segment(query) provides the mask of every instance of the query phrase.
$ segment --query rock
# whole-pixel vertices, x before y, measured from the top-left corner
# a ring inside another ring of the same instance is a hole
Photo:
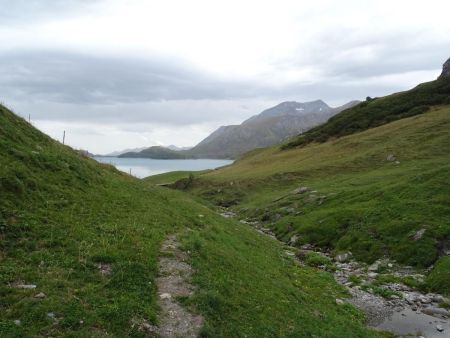
[[[340,263],[343,263],[347,261],[351,258],[352,254],[351,252],[345,252],[347,253],[342,253],[335,256],[335,260]]]
[[[301,249],[306,250],[310,250],[314,249],[314,246],[311,244],[307,243],[303,245],[302,244]]]
[[[33,284],[26,285],[24,284],[19,284],[15,286],[17,287],[15,288],[30,289],[35,289],[37,286]]]
[[[439,79],[445,78],[450,76],[450,58],[444,63],[442,72],[440,76],[439,75]]]
[[[386,158],[386,160],[391,162],[396,161],[396,159],[395,155],[391,154],[389,154]]]
[[[21,320],[14,320],[14,324],[18,326],[22,325],[21,324]]]
[[[105,276],[109,276],[112,272],[112,265],[109,263],[100,263],[96,264],[96,266],[99,271],[101,275]]]
[[[440,332],[443,332],[444,330],[444,328],[440,325],[436,325],[436,330]]]
[[[423,297],[420,297],[420,302],[424,304],[428,304],[432,302],[433,301],[429,298],[425,296],[421,296]]]
[[[43,299],[46,298],[46,294],[42,292],[39,293],[34,296],[34,297],[39,299]]]
[[[286,249],[285,253],[287,256],[294,257],[295,255],[295,253],[291,251],[287,250]]]
[[[390,268],[394,267],[393,266],[393,264],[391,263],[389,263],[386,265]]]
[[[368,275],[369,278],[376,278],[378,275],[378,273],[374,272],[369,272]]]
[[[47,312],[47,317],[53,319],[55,318],[55,314],[53,312],[49,312],[48,314]]]
[[[298,240],[298,236],[297,235],[293,235],[290,239],[288,243],[290,245],[294,245],[296,244]]]
[[[341,299],[338,298],[335,300],[337,305],[343,305],[345,302]]]
[[[163,293],[159,295],[160,299],[171,299],[171,294],[167,293]]]
[[[443,308],[429,307],[427,308],[422,310],[423,313],[433,316],[434,315],[449,316],[450,316],[450,311]]]
[[[292,191],[293,194],[302,194],[309,191],[310,189],[307,187],[300,187]]]
[[[380,261],[378,259],[377,261],[373,263],[373,264],[368,267],[368,271],[376,271],[378,270],[380,265]]]
[[[420,240],[423,236],[426,231],[426,230],[427,229],[423,228],[419,230],[413,235],[412,239],[415,241]]]
[[[199,214],[198,216],[199,218],[203,218],[205,216],[203,214]]]
[[[444,301],[444,297],[443,297],[440,295],[433,295],[432,298],[433,302],[440,303]]]

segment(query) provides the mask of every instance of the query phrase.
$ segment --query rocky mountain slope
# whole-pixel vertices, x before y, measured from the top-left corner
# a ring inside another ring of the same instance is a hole
[[[236,125],[222,126],[186,153],[191,156],[202,158],[236,158],[240,155],[253,149],[264,147],[278,143],[289,137],[296,135],[327,121],[332,116],[343,110],[356,105],[357,101],[350,102],[340,107],[334,108],[329,107],[325,102],[319,100],[305,103],[291,102],[284,102],[244,121],[241,125]]]
[[[327,121],[331,117],[338,113],[359,103],[358,101],[352,101],[340,107],[332,108],[320,99],[312,102],[300,103],[292,101],[282,103],[248,119],[239,125],[222,126],[207,137],[194,147],[189,149],[162,147],[152,147],[139,151],[134,151],[123,153],[119,157],[149,158],[162,159],[199,158],[225,158],[234,159],[246,152],[254,149],[269,146],[283,141],[288,138],[308,130]]]

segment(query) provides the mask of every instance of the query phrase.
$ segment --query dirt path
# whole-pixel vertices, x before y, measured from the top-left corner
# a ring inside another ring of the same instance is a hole
[[[161,250],[161,256],[159,262],[159,275],[156,281],[158,292],[158,303],[161,309],[159,320],[158,335],[163,338],[188,337],[197,337],[204,321],[201,316],[191,313],[185,308],[180,305],[177,300],[178,297],[184,297],[192,295],[194,288],[190,283],[192,272],[192,268],[188,263],[188,257],[186,253],[179,249],[179,244],[175,236],[171,235],[163,242]]]

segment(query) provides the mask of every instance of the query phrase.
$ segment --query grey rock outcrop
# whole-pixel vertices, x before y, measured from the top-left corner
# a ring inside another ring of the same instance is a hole
[[[441,75],[438,77],[441,78],[450,77],[450,57],[443,65],[443,69]]]

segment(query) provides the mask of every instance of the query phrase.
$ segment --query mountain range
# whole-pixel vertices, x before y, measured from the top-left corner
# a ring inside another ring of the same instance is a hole
[[[344,105],[335,108],[331,107],[321,100],[317,100],[309,102],[301,103],[293,101],[283,102],[248,119],[239,125],[222,126],[212,133],[193,148],[186,150],[176,150],[163,147],[152,147],[137,151],[130,151],[120,154],[120,157],[137,157],[166,159],[173,158],[226,158],[235,159],[244,153],[257,148],[266,147],[281,142],[286,139],[304,132],[325,122],[331,117],[348,108],[355,106],[360,101],[351,101]]]

